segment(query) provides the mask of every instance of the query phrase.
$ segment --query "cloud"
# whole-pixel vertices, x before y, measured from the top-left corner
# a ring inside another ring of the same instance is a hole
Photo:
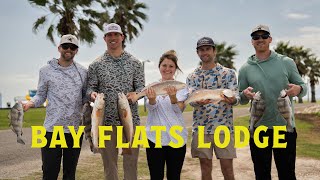
[[[167,9],[168,10],[164,12],[164,17],[166,22],[167,22],[171,21],[169,20],[172,19],[173,15],[176,11],[177,7],[177,2],[173,1],[172,2],[167,5],[169,5]]]
[[[301,45],[305,47],[306,48],[310,48],[313,53],[315,53],[320,59],[320,27],[314,26],[306,26],[298,29],[299,34],[295,36],[276,38],[278,43],[278,41],[282,41],[286,42],[289,41],[291,45]]]
[[[297,13],[290,13],[285,16],[289,19],[298,20],[300,20],[307,19],[311,16],[307,14]]]

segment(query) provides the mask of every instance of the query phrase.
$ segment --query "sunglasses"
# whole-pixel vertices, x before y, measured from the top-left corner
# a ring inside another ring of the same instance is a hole
[[[260,35],[252,35],[252,39],[255,40],[259,40],[260,38],[264,39],[267,39],[271,36],[268,34],[264,34]]]
[[[61,44],[61,47],[65,50],[69,49],[69,48],[73,51],[74,51],[79,48],[78,47],[78,46],[75,45],[70,43],[64,43],[66,44]]]

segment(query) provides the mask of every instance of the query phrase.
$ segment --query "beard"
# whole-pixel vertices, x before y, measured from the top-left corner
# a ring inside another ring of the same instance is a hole
[[[72,61],[75,55],[74,53],[70,53],[70,55],[66,55],[66,53],[62,53],[61,55],[64,60],[69,62]]]

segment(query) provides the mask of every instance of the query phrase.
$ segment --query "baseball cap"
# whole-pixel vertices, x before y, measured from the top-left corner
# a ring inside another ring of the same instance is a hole
[[[67,35],[63,35],[61,38],[59,45],[60,46],[61,44],[70,43],[75,45],[78,46],[78,40],[76,36],[71,34],[65,34]]]
[[[252,30],[251,37],[255,32],[260,31],[264,31],[270,34],[270,31],[268,26],[264,25],[261,25],[261,24],[257,26]]]
[[[197,42],[197,48],[196,46],[197,49],[202,46],[211,46],[215,47],[214,41],[210,38],[208,37],[204,37],[200,38]]]
[[[122,34],[123,34],[123,33],[120,26],[118,24],[114,23],[112,23],[108,24],[105,28],[105,34],[112,32],[116,32]]]

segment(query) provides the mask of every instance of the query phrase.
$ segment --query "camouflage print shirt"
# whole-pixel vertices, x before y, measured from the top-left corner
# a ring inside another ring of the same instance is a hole
[[[101,56],[96,59],[89,67],[88,72],[88,85],[87,94],[89,95],[93,92],[104,93],[106,105],[105,106],[105,125],[121,125],[118,113],[118,93],[121,92],[125,93],[139,91],[144,88],[145,80],[142,64],[141,62],[130,54],[124,51],[119,58],[115,58],[111,56],[106,52]],[[134,104],[130,104],[132,112],[133,120],[134,125],[140,125],[140,119],[138,113],[138,104],[136,103]]]
[[[188,87],[194,91],[200,89],[221,89],[219,88],[230,89],[236,91],[237,105],[240,99],[239,95],[236,74],[234,70],[226,68],[219,64],[217,64],[213,69],[207,70],[202,70],[201,67],[197,68],[194,72],[189,75],[187,79],[187,83]],[[205,134],[213,134],[216,127],[220,125],[224,125],[228,127],[231,133],[233,133],[233,110],[232,105],[228,104],[224,102],[220,102],[217,104],[197,105],[196,103],[190,104],[194,106],[193,117],[193,132],[198,132],[198,126],[205,126]]]

